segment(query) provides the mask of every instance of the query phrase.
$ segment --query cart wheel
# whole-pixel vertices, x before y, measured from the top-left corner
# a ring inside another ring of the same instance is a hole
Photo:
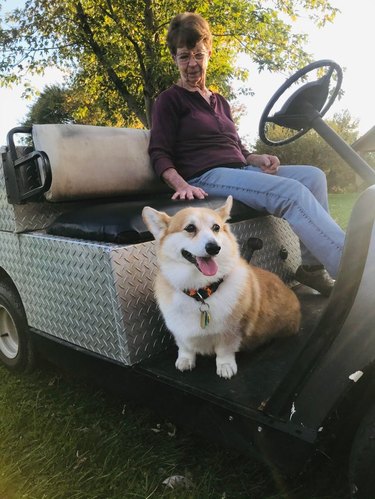
[[[375,476],[374,472],[375,468],[375,404],[365,416],[360,425],[355,435],[350,455],[349,466],[349,480],[351,491],[351,497],[357,499],[367,499],[375,497]]]
[[[17,292],[11,284],[5,281],[0,281],[0,360],[9,370],[21,372],[22,371],[28,371],[32,369],[34,365],[34,350],[28,328],[25,312],[20,298]]]

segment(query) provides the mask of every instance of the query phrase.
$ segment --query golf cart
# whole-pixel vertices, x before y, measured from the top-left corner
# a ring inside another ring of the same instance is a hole
[[[37,352],[59,362],[66,362],[76,371],[103,378],[125,395],[154,407],[176,423],[189,427],[221,443],[258,456],[287,472],[296,472],[319,450],[326,450],[334,434],[351,442],[350,480],[353,497],[367,498],[375,496],[375,480],[372,471],[375,460],[375,407],[373,403],[375,388],[375,308],[373,304],[375,253],[374,219],[375,215],[375,172],[324,123],[322,118],[340,91],[342,76],[340,67],[332,61],[319,61],[308,66],[289,78],[267,105],[260,122],[260,136],[266,143],[275,144],[267,133],[275,125],[292,129],[291,142],[313,128],[341,155],[370,186],[361,195],[354,208],[349,225],[339,274],[331,296],[326,298],[303,286],[294,287],[302,305],[302,323],[299,335],[273,342],[251,353],[238,353],[238,374],[229,381],[216,376],[213,358],[199,358],[196,370],[181,373],[174,368],[176,349],[156,306],[152,290],[156,267],[155,242],[141,220],[141,211],[145,204],[172,214],[187,205],[217,207],[225,200],[218,198],[189,202],[171,202],[169,189],[153,175],[147,152],[149,131],[75,125],[38,125],[15,128],[8,133],[6,146],[1,150],[0,189],[0,361],[11,370],[28,370],[34,365]],[[243,256],[254,264],[275,272],[290,286],[295,286],[294,273],[300,263],[299,242],[287,223],[266,213],[259,213],[236,201],[232,212],[231,227],[238,239]],[[293,85],[305,81],[287,98],[279,111],[270,115],[277,102]],[[16,146],[17,134],[27,134],[28,145]],[[319,70],[315,81],[305,82],[310,73]]]

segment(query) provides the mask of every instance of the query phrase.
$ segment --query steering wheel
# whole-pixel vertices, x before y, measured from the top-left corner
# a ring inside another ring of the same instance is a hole
[[[340,90],[343,76],[342,71],[339,65],[333,61],[329,60],[321,60],[310,64],[298,71],[284,82],[272,97],[266,106],[260,119],[259,128],[259,136],[264,143],[271,146],[278,146],[287,144],[294,141],[303,135],[312,128],[311,123],[316,116],[323,117],[332,105]],[[315,81],[306,83],[295,91],[286,101],[280,110],[271,116],[270,113],[277,102],[286,91],[296,82],[304,77],[312,71],[323,67],[327,68],[326,73],[321,77]],[[267,123],[272,123],[290,129],[297,131],[294,135],[278,141],[274,141],[267,137]],[[336,73],[336,79],[334,88],[330,92],[330,84],[334,73]]]

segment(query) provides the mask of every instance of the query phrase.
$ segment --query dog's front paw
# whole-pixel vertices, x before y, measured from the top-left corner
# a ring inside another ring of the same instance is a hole
[[[235,360],[232,361],[223,363],[217,362],[217,375],[226,379],[229,379],[236,374],[237,374],[237,365],[235,361]]]
[[[178,370],[183,371],[191,370],[195,368],[195,359],[193,358],[182,357],[178,357],[176,361],[175,366]]]

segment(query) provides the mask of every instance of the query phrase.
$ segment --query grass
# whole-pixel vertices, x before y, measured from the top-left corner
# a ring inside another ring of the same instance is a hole
[[[170,422],[161,420],[146,408],[126,404],[121,399],[61,373],[58,368],[45,364],[40,370],[31,374],[12,374],[0,365],[0,499],[125,499],[129,498],[224,499],[236,498],[263,499],[343,499],[348,496],[342,473],[328,459],[323,466],[289,482],[256,461],[218,447],[180,429],[176,429]],[[333,216],[345,227],[356,195],[331,195],[330,203]],[[189,480],[190,488],[169,489],[161,482],[173,475],[182,475]]]
[[[126,405],[116,397],[60,374],[54,366],[44,365],[42,370],[31,374],[15,375],[0,367],[1,384],[0,389],[0,499],[66,499],[189,498],[232,498],[269,499],[285,498],[302,499],[315,498],[324,499],[345,498],[345,484],[325,473],[324,478],[316,472],[288,483],[261,464],[246,457],[225,450],[174,427],[171,423],[161,420],[145,408]],[[190,488],[169,489],[161,483],[173,474],[188,477]]]
[[[357,199],[358,199],[359,195],[358,193],[346,193],[342,194],[329,194],[329,203],[331,215],[342,228],[346,229],[349,221],[351,212],[354,204]]]

